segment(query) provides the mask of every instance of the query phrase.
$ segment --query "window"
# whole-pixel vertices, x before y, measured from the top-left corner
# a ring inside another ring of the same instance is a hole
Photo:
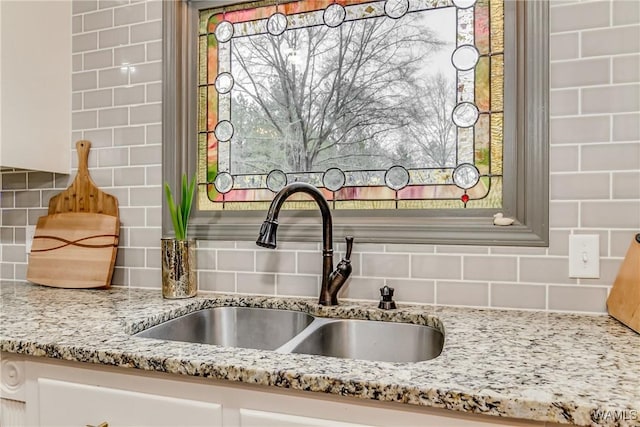
[[[175,183],[182,171],[199,171],[199,203],[192,233],[201,238],[254,239],[272,195],[285,184],[301,179],[319,186],[333,206],[337,234],[354,234],[359,241],[485,244],[546,245],[548,229],[547,114],[547,5],[543,2],[462,1],[400,0],[347,0],[343,2],[301,0],[287,3],[252,3],[250,10],[240,5],[211,8],[212,2],[165,2],[164,142],[164,166],[165,180]],[[294,240],[317,240],[320,235],[314,211],[295,211],[281,221],[281,236]],[[368,64],[360,54],[373,52],[369,45],[346,43],[350,36],[361,41],[364,35],[385,40],[388,49]],[[278,97],[296,82],[306,97],[289,109]],[[335,95],[338,72],[357,88],[357,95]],[[516,218],[514,226],[493,227],[492,216],[497,210]],[[350,62],[364,70],[360,77],[325,64]],[[426,146],[427,126],[440,128],[440,145]],[[324,112],[332,118],[314,126],[309,117]],[[443,50],[451,61],[433,59]],[[303,68],[314,71],[315,80],[300,72]],[[295,208],[313,207],[313,203],[297,202]],[[304,150],[291,143],[305,139]],[[341,99],[352,108],[335,107]],[[270,163],[275,154],[283,157]]]

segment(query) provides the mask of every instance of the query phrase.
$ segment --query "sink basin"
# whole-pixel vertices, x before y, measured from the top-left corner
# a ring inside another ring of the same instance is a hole
[[[300,341],[291,348],[291,353],[299,353],[377,361],[396,362],[418,362],[433,359],[441,353],[444,342],[444,335],[438,330],[430,327],[412,324],[359,320],[338,320],[324,319],[325,323],[320,325],[316,328],[310,327],[308,331],[302,332],[307,336],[301,337]]]
[[[290,340],[308,326],[313,321],[314,317],[305,313],[293,311],[243,307],[216,307],[191,313],[186,315],[166,322],[136,334],[139,337],[219,345],[223,346],[269,350],[274,350]]]
[[[198,311],[169,321],[135,334],[139,337],[266,350],[274,350],[281,353],[298,353],[375,361],[398,362],[418,362],[433,359],[441,353],[444,343],[444,336],[440,331],[431,327],[405,323],[344,319],[321,318],[297,311],[242,307],[217,307]]]

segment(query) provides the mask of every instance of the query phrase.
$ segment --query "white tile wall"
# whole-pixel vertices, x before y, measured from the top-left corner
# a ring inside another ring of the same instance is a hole
[[[476,247],[355,243],[354,273],[340,297],[377,299],[378,288],[386,284],[395,288],[397,301],[532,309],[604,312],[606,295],[633,235],[640,231],[640,2],[623,0],[552,1],[550,10],[551,148],[550,248]],[[161,1],[75,1],[73,5],[73,137],[91,139],[93,146],[89,163],[94,179],[102,187],[119,198],[122,223],[121,241],[114,278],[114,285],[160,288],[159,256],[161,188]],[[317,243],[283,242],[275,252],[258,248],[252,242],[200,241],[197,255],[201,290],[305,296],[318,295],[321,251]],[[26,272],[24,249],[25,225],[34,224],[53,194],[68,185],[69,177],[44,173],[7,170],[2,172],[0,278],[24,280]],[[568,237],[575,233],[600,235],[602,277],[598,279],[572,279],[568,277]],[[131,66],[129,75],[122,66]]]

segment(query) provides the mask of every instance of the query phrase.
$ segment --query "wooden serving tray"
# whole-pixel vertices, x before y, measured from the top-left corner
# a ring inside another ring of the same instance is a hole
[[[79,163],[76,177],[68,188],[52,198],[49,203],[48,215],[39,218],[29,259],[27,274],[27,280],[43,285],[67,288],[84,288],[109,287],[111,283],[119,239],[119,215],[117,198],[102,191],[92,181],[88,169],[88,159],[91,142],[84,140],[76,142]]]

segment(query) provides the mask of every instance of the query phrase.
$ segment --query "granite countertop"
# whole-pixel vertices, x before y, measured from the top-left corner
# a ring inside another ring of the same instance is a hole
[[[185,300],[163,300],[159,290],[113,288],[109,290],[69,290],[43,287],[22,282],[1,282],[0,287],[0,351],[30,355],[267,385],[442,408],[473,413],[582,425],[640,425],[640,336],[608,316],[507,310],[479,309],[425,305],[400,305],[399,310],[383,311],[368,303],[341,302],[339,307],[323,307],[308,299],[289,299],[259,296],[206,294]],[[374,362],[165,341],[130,336],[150,326],[198,309],[220,305],[232,305],[281,308],[304,311],[314,315],[421,323],[444,329],[446,338],[442,354],[434,360],[417,363]],[[600,416],[598,411],[626,413],[626,420]]]

